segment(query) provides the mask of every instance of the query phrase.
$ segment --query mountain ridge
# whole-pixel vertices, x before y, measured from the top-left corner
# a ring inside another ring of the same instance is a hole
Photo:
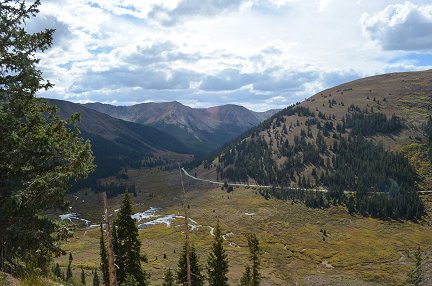
[[[84,138],[90,140],[92,145],[92,149],[95,156],[95,162],[97,166],[96,171],[89,176],[91,180],[116,175],[119,170],[124,167],[140,167],[147,164],[153,165],[162,160],[166,163],[173,155],[178,154],[183,157],[191,159],[193,155],[186,155],[191,153],[189,149],[172,136],[152,127],[130,122],[115,118],[78,104],[66,101],[54,99],[46,99],[48,103],[59,108],[59,117],[63,119],[68,118],[75,113],[80,113],[80,120],[77,124]]]
[[[120,119],[151,126],[167,133],[171,134],[186,145],[192,147],[196,153],[203,154],[212,151],[250,128],[254,127],[277,111],[278,110],[271,110],[264,112],[254,112],[242,106],[231,104],[206,108],[193,108],[182,104],[176,101],[155,103],[157,102],[144,103],[128,106],[116,106],[100,103],[88,103],[83,105],[87,107]]]

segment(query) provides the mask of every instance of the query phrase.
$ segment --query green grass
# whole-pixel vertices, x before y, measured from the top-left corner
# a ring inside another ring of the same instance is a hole
[[[357,216],[350,216],[343,207],[333,207],[329,209],[309,209],[303,205],[274,200],[266,200],[250,189],[239,188],[229,195],[219,188],[210,189],[204,185],[187,180],[186,185],[190,210],[190,217],[198,222],[201,227],[191,233],[191,241],[196,247],[201,263],[205,264],[212,240],[209,227],[220,221],[223,233],[233,232],[224,245],[229,257],[230,265],[229,279],[231,284],[236,285],[247,263],[248,255],[247,244],[244,234],[251,232],[256,232],[262,247],[262,269],[263,281],[269,285],[308,285],[315,281],[322,281],[321,285],[404,285],[407,273],[413,266],[413,253],[418,246],[425,250],[431,250],[432,230],[429,217],[420,223],[389,221],[385,221]],[[148,257],[149,262],[143,266],[151,275],[152,285],[160,284],[164,270],[168,268],[175,269],[183,241],[182,220],[178,220],[170,227],[160,225],[139,230],[143,251]],[[137,186],[145,183],[148,191],[151,186],[159,195],[152,197],[142,195],[134,198],[137,211],[150,207],[165,207],[164,214],[182,213],[178,184],[179,184],[178,172],[162,172],[154,171],[133,171]],[[74,238],[64,245],[65,250],[73,252],[76,268],[83,266],[90,268],[98,267],[99,229],[78,229]],[[67,265],[67,255],[58,259],[61,265]],[[119,198],[109,202],[112,208],[117,208]],[[85,217],[86,209],[75,206],[76,210]],[[320,229],[325,229],[329,236],[324,241]],[[244,213],[256,213],[252,217]],[[94,208],[97,204],[88,202]],[[431,211],[429,202],[427,211]]]

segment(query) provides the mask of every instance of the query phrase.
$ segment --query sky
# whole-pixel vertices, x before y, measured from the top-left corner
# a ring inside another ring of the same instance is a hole
[[[47,28],[56,28],[52,47],[44,53],[37,55],[41,60],[39,67],[44,73],[44,77],[54,83],[55,87],[48,91],[41,92],[40,96],[82,103],[95,101],[117,105],[129,105],[144,102],[178,101],[192,107],[205,107],[227,104],[239,104],[256,111],[281,108],[304,99],[324,89],[359,78],[384,73],[432,69],[432,2],[423,0],[399,1],[375,0],[146,0],[42,0],[39,14],[25,25],[30,33]]]

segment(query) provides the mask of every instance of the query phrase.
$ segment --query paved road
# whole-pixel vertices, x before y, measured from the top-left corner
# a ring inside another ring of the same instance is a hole
[[[199,178],[191,175],[183,168],[181,168],[185,175],[195,180],[211,183],[211,184],[224,185],[224,183],[206,179]],[[250,187],[267,188],[271,188],[274,186],[268,185],[261,185],[251,184],[233,183],[227,183],[231,186],[237,186]],[[328,192],[328,190],[326,189],[321,188],[318,188],[314,189],[301,189],[302,190],[309,191]],[[286,189],[297,190],[301,190],[299,189],[301,188],[287,187],[283,187]],[[279,189],[281,187],[275,186]]]
[[[224,183],[222,182],[199,178],[191,175],[183,168],[180,169],[184,172],[184,174],[193,179],[199,181],[211,183],[211,184],[224,185]],[[266,185],[247,184],[237,183],[228,183],[229,185],[234,186],[252,187],[265,188],[271,188],[274,186]],[[324,193],[328,192],[328,190],[323,188],[318,188],[314,189],[301,189],[302,190],[309,191],[313,191],[324,192]],[[424,194],[432,194],[432,191],[420,191],[417,193]],[[296,190],[301,190],[299,189],[301,188],[288,187],[284,187],[285,189]],[[355,192],[348,191],[344,191],[344,193],[349,194],[353,193]],[[277,188],[281,188],[279,187],[277,186]]]

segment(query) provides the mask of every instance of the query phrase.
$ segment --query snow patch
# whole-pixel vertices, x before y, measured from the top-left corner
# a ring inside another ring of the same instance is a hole
[[[75,213],[66,213],[58,216],[61,218],[59,219],[64,220],[68,220],[70,222],[76,221],[80,221],[84,222],[88,227],[90,225],[91,221],[86,219],[82,218],[79,217],[79,214]]]
[[[167,228],[168,226],[169,228],[176,218],[177,219],[184,218],[184,217],[173,214],[169,215],[167,215],[156,219],[151,221],[140,224],[138,227],[142,229],[143,228],[160,224],[166,224]]]
[[[227,240],[227,237],[234,236],[234,233],[232,232],[230,232],[224,235],[222,235],[222,238],[225,240]]]
[[[149,219],[151,218],[158,217],[158,215],[156,215],[157,212],[162,210],[162,208],[157,208],[151,207],[151,208],[143,212],[136,213],[131,216],[133,220],[134,219],[138,222],[139,222],[145,219]]]

